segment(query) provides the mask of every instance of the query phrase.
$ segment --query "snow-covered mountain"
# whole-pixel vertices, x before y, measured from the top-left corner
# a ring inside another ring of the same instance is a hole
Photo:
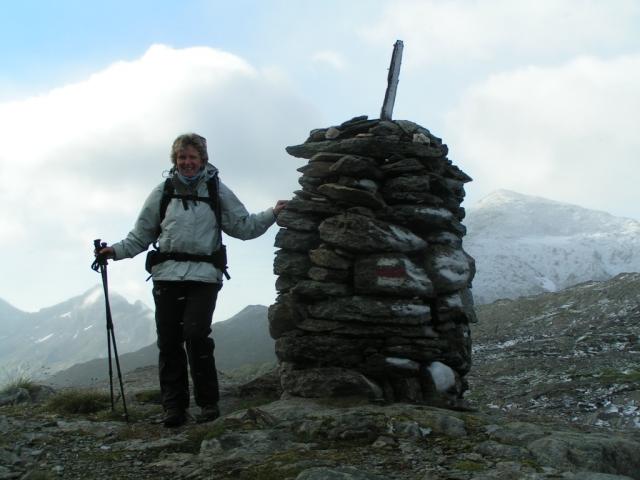
[[[473,292],[476,303],[483,304],[502,298],[515,298],[520,296],[557,291],[584,281],[608,279],[622,272],[640,272],[640,222],[573,205],[505,190],[499,190],[489,195],[469,209],[465,221],[468,231],[464,241],[464,249],[476,259],[477,272],[473,284]]]
[[[83,294],[51,307],[46,308],[34,313],[22,312],[0,299],[0,358],[1,374],[12,376],[19,372],[35,376],[45,375],[94,358],[107,356],[107,337],[104,298],[102,286],[96,286]],[[117,346],[119,354],[137,350],[155,340],[155,324],[152,311],[140,301],[132,304],[116,293],[110,292],[110,300]]]

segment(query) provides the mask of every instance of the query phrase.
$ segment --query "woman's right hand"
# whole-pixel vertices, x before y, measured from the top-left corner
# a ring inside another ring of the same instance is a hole
[[[94,255],[97,256],[99,255],[104,258],[109,259],[113,259],[115,256],[115,250],[111,247],[107,246],[102,248],[98,251],[98,250],[94,251]]]

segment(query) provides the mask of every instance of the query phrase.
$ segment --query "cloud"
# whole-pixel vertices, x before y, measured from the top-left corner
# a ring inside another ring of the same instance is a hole
[[[468,90],[447,118],[445,137],[451,149],[451,157],[476,180],[468,188],[483,195],[496,188],[506,188],[521,192],[534,194],[626,215],[636,212],[638,167],[640,155],[640,139],[637,134],[638,113],[640,109],[640,55],[630,55],[607,60],[590,57],[582,57],[557,67],[530,67],[495,75]]]
[[[411,66],[440,63],[461,64],[470,61],[504,60],[505,56],[550,55],[557,58],[584,54],[594,49],[599,50],[617,47],[632,39],[637,45],[637,25],[640,18],[640,4],[632,0],[614,0],[608,3],[595,0],[487,0],[480,2],[465,0],[400,0],[390,3],[381,13],[377,22],[359,30],[363,38],[378,45],[391,45],[396,38],[403,39],[411,49],[406,56],[406,62]]]
[[[327,66],[331,67],[336,70],[342,70],[347,67],[347,63],[344,57],[341,53],[335,51],[325,50],[314,52],[312,57],[312,61],[322,66]]]
[[[263,210],[280,198],[289,198],[297,187],[297,162],[285,153],[284,146],[304,141],[318,114],[304,100],[296,96],[282,72],[261,71],[235,55],[207,47],[177,49],[155,44],[139,59],[115,63],[81,81],[61,87],[24,100],[0,103],[0,215],[3,220],[0,249],[11,254],[3,256],[3,273],[0,285],[0,296],[19,307],[32,310],[79,293],[100,279],[89,270],[91,240],[100,235],[112,242],[123,238],[132,226],[139,209],[152,187],[163,181],[162,171],[169,168],[169,148],[176,135],[193,130],[207,137],[212,161],[221,171],[221,177],[253,211]],[[131,279],[144,278],[139,259],[134,262],[119,262],[112,272],[127,293],[134,291]],[[273,290],[269,267],[266,272],[268,285],[256,285],[256,291]],[[272,249],[261,244],[270,262]],[[245,284],[245,294],[252,288]]]

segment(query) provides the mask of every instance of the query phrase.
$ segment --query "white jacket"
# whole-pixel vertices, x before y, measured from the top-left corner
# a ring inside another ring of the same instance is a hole
[[[160,225],[160,205],[164,187],[164,181],[150,193],[144,204],[133,229],[125,239],[112,245],[115,253],[115,260],[131,258],[144,251],[157,240],[161,252],[178,252],[209,255],[220,245],[216,216],[207,201],[188,202],[188,207],[185,211],[182,200],[172,198],[167,207],[164,219]],[[219,181],[219,199],[221,211],[222,231],[230,236],[244,240],[255,238],[263,234],[276,220],[272,208],[256,214],[250,214],[232,191]],[[169,260],[153,266],[152,279],[179,281],[185,280],[220,283],[222,279],[222,272],[209,263],[203,262],[181,262]],[[217,173],[217,169],[208,163],[203,176],[196,185],[197,196],[208,197],[207,181]],[[187,186],[183,192],[178,184],[175,193],[187,193]]]

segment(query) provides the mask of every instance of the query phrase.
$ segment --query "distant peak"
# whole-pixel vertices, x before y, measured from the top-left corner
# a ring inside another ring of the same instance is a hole
[[[499,189],[490,193],[478,201],[472,208],[483,208],[523,202],[533,203],[562,204],[559,202],[541,197],[519,193],[517,192],[505,189]]]

